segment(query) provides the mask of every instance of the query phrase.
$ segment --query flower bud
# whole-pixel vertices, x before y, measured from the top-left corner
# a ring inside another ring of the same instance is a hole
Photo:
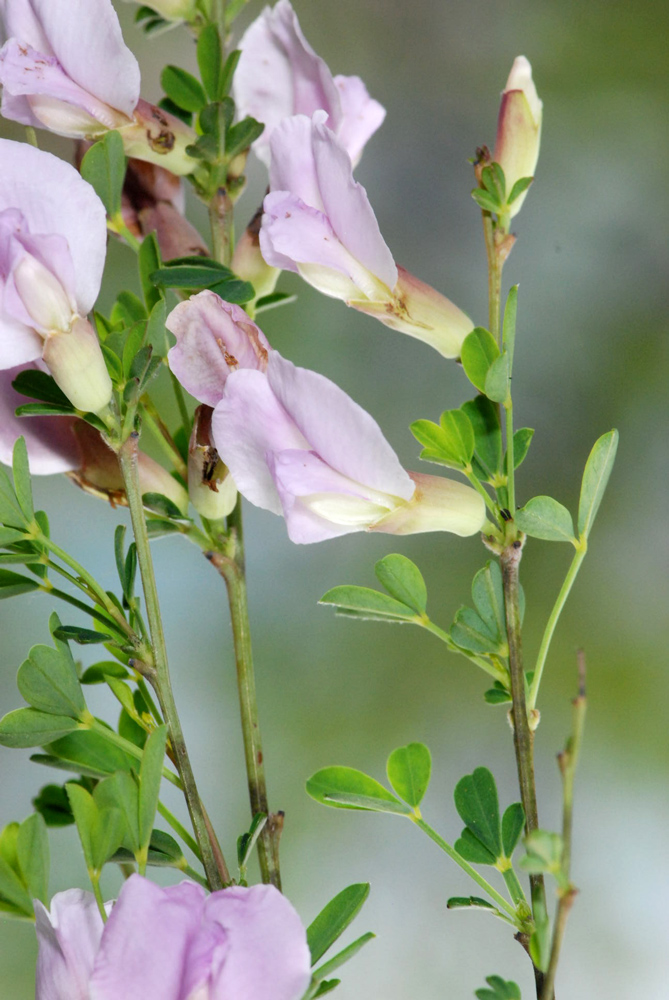
[[[196,136],[192,128],[176,117],[140,99],[135,109],[132,122],[118,129],[123,140],[126,156],[136,158],[156,164],[179,176],[190,174],[197,165],[197,160],[187,154],[186,148],[195,142]]]
[[[220,459],[211,435],[212,407],[201,405],[195,409],[193,428],[189,445],[188,472],[188,483],[190,500],[198,513],[209,520],[217,520],[228,516],[234,508],[237,500],[237,489],[228,469]]]
[[[47,334],[51,332],[68,332],[76,308],[57,276],[30,253],[25,253],[13,273],[14,285],[34,329],[41,334]]]
[[[85,412],[100,413],[109,404],[112,394],[112,384],[103,357],[97,335],[86,318],[75,316],[68,330],[56,330],[47,334],[42,356],[56,382],[76,409]]]
[[[447,358],[455,358],[459,356],[463,341],[475,326],[467,315],[441,293],[412,275],[402,267],[397,264],[398,280],[389,297],[384,301],[374,301],[367,299],[348,300],[347,304],[359,311],[375,317],[387,326],[427,343]]]
[[[80,463],[77,470],[66,473],[81,489],[97,497],[108,500],[113,505],[127,506],[124,484],[116,454],[105,442],[97,430],[81,419],[74,424],[73,431],[80,453]],[[143,452],[139,452],[138,458],[139,480],[142,494],[156,493],[168,497],[185,516],[188,509],[188,497],[184,488],[170,475],[168,471]]]
[[[155,232],[162,258],[166,260],[186,256],[207,256],[209,252],[199,233],[194,227],[178,210],[174,205],[166,201],[159,201],[155,205],[141,209],[138,215],[139,231],[142,237]]]
[[[263,212],[262,205],[237,243],[231,265],[232,269],[236,275],[252,284],[255,291],[255,300],[270,294],[274,291],[280,272],[278,268],[273,267],[265,262],[260,249],[259,234],[261,226]]]
[[[485,504],[481,495],[464,483],[441,477],[409,472],[409,476],[415,484],[415,490],[412,497],[370,526],[369,530],[401,535],[437,531],[446,531],[464,537],[474,534],[482,529],[486,516]]]
[[[194,19],[198,13],[196,0],[151,0],[151,2],[145,5],[149,7],[164,19],[172,21],[190,21]],[[126,2],[133,2],[133,0],[126,0]]]
[[[523,55],[515,60],[504,91],[502,95],[493,160],[503,167],[506,183],[507,198],[518,180],[528,177],[533,177],[539,155],[543,105],[538,96],[532,77],[531,65]],[[526,197],[526,190],[510,204],[509,218],[514,217],[519,212]]]

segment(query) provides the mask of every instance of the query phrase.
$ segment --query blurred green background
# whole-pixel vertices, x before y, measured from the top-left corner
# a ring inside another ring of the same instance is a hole
[[[554,829],[559,821],[559,778],[555,759],[568,731],[579,645],[587,650],[589,710],[576,798],[574,878],[581,891],[569,924],[558,984],[559,999],[667,997],[667,830],[667,473],[667,39],[669,8],[655,1],[413,0],[294,0],[304,32],[335,73],[360,74],[389,114],[357,169],[396,259],[486,323],[485,257],[469,159],[478,144],[494,142],[498,98],[515,55],[528,56],[544,106],[543,144],[536,182],[514,227],[519,238],[506,269],[507,283],[521,282],[515,384],[516,424],[536,427],[535,444],[519,475],[519,501],[548,492],[574,509],[583,465],[594,439],[613,425],[621,430],[619,458],[580,578],[557,632],[541,696],[542,721],[536,743],[541,822]],[[285,889],[307,923],[333,894],[352,881],[371,880],[373,893],[354,930],[379,935],[344,972],[340,998],[468,998],[491,972],[519,981],[525,998],[533,995],[528,962],[504,926],[482,915],[446,912],[447,896],[471,891],[467,881],[416,829],[393,818],[327,811],[306,797],[303,781],[318,768],[335,762],[362,768],[382,779],[387,752],[411,740],[425,741],[433,753],[434,776],[423,813],[451,842],[460,832],[451,792],[459,777],[481,764],[495,770],[504,804],[517,798],[511,737],[504,710],[484,705],[485,677],[417,630],[339,620],[315,603],[328,587],[346,582],[374,585],[373,561],[392,550],[416,560],[428,580],[431,616],[446,628],[487,555],[476,538],[353,536],[311,547],[293,547],[279,518],[247,508],[248,570],[261,713],[271,804],[287,813],[282,849]],[[217,574],[184,542],[163,539],[154,546],[175,686],[203,794],[229,856],[248,819],[225,594]],[[332,377],[377,418],[407,468],[420,467],[408,422],[460,404],[470,394],[462,371],[423,346],[284,276],[280,287],[300,292],[298,304],[265,315],[264,332],[288,358]],[[63,479],[37,482],[38,501],[50,512],[55,536],[112,587],[112,527],[126,515],[83,495]],[[521,566],[528,600],[525,649],[530,663],[571,554],[563,546],[532,541]],[[44,640],[50,603],[40,596],[2,605],[1,710],[19,706],[14,674],[32,642]],[[168,61],[194,68],[193,45],[181,30],[147,42],[133,25],[134,5],[118,4],[127,42],[141,59],[144,97],[158,100],[160,68]],[[30,925],[0,924],[0,997],[24,1000],[32,995],[35,946]],[[29,751],[1,751],[1,822],[24,817],[39,786],[58,778],[28,763]],[[78,842],[71,830],[52,833],[53,891],[86,881]],[[112,244],[101,306],[135,278],[131,251]],[[237,220],[244,225],[261,199],[266,177],[254,162]],[[40,144],[70,157],[70,144],[40,134]],[[96,691],[95,708],[114,716],[114,704]],[[106,895],[117,892],[117,879],[107,874]],[[201,207],[190,205],[191,218],[205,224]],[[3,134],[20,138],[20,130],[3,123]],[[244,24],[259,12],[251,3]]]

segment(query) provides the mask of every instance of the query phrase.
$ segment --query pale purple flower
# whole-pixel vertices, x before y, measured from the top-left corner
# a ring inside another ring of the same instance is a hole
[[[0,370],[42,359],[77,410],[98,412],[105,408],[111,397],[112,387],[95,333],[85,317],[93,306],[100,287],[106,252],[106,217],[101,200],[73,167],[54,156],[26,144],[0,139],[0,348]]]
[[[104,927],[91,894],[75,890],[55,896],[49,913],[39,902],[35,903],[39,949],[36,1000],[269,1000],[300,1000],[310,981],[310,955],[301,919],[288,901],[273,886],[233,887],[207,895],[201,887],[187,882],[164,889],[135,874],[124,885]]]
[[[3,86],[2,113],[5,117],[29,126],[45,128],[64,136],[94,138],[113,128],[121,131],[127,155],[163,164],[175,173],[189,174],[196,163],[185,154],[185,146],[194,140],[192,130],[174,118],[140,100],[140,73],[137,61],[123,40],[117,15],[110,0],[0,0],[0,8],[6,41],[0,53],[0,82]]]
[[[186,390],[200,402],[213,407],[220,401],[228,374],[238,368],[265,369],[270,346],[265,336],[240,306],[223,300],[213,292],[206,290],[179,304],[169,315],[166,326],[177,337],[177,343],[168,354],[169,366]]]
[[[288,0],[280,0],[273,8],[267,7],[245,32],[239,44],[242,53],[234,78],[234,96],[241,117],[249,115],[265,124],[265,130],[253,147],[259,158],[269,166],[270,154],[269,142],[274,129],[286,118],[296,114],[312,115],[316,110],[323,110],[328,115],[328,125],[338,137],[354,165],[358,162],[367,141],[383,122],[386,113],[381,105],[370,97],[360,77],[333,76],[326,64],[313,50],[303,35],[296,15]]]
[[[274,351],[270,352],[266,372],[242,368],[227,375],[221,399],[215,409],[212,423],[214,440],[220,456],[230,470],[239,492],[256,505],[284,516],[290,539],[298,544],[314,542],[361,530],[388,531],[399,534],[444,529],[463,536],[480,530],[486,517],[483,499],[469,486],[437,477],[407,474],[375,420],[326,377],[295,366]]]
[[[463,340],[475,325],[460,309],[434,289],[397,267],[380,229],[364,188],[353,179],[351,163],[344,146],[326,124],[324,112],[316,112],[311,119],[301,114],[285,120],[273,130],[271,141],[270,193],[265,198],[260,244],[263,255],[269,265],[299,273],[307,282],[325,294],[345,301],[348,305],[374,316],[386,325],[428,343],[446,357],[458,357]]]
[[[527,177],[533,177],[538,159],[540,147],[543,103],[539,98],[532,77],[532,68],[525,56],[519,56],[514,61],[501,101],[493,160],[501,165],[505,173],[507,197],[517,181]],[[510,207],[509,218],[515,216],[520,210],[527,194],[526,190],[514,200]]]

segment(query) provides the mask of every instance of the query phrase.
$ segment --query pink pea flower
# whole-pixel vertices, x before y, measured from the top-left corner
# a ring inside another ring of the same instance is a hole
[[[99,498],[108,500],[114,505],[127,505],[123,482],[116,455],[105,442],[98,431],[80,418],[54,415],[29,417],[17,417],[14,412],[19,406],[33,401],[14,390],[12,383],[20,372],[33,369],[42,370],[44,366],[38,363],[0,371],[0,463],[11,466],[13,449],[17,439],[22,435],[26,442],[30,470],[33,475],[46,475],[64,473],[84,491]],[[182,486],[158,463],[141,451],[138,459],[141,494],[157,493],[168,497],[185,516],[188,509],[188,495]]]
[[[92,895],[75,889],[55,896],[49,912],[39,901],[35,905],[39,947],[35,1000],[263,1000],[300,1000],[310,982],[310,956],[304,928],[293,906],[273,886],[233,887],[207,895],[200,886],[186,882],[164,889],[135,874],[125,883],[105,925],[101,920]]]
[[[268,353],[271,349],[266,337],[240,306],[223,300],[213,292],[206,290],[177,305],[167,318],[166,327],[177,337],[177,342],[168,355],[170,368],[187,391],[200,402],[213,408],[220,401],[227,378],[233,370],[248,368],[264,371],[267,365]]]
[[[76,410],[102,412],[110,401],[112,388],[96,334],[85,316],[95,303],[100,286],[106,253],[106,222],[104,206],[89,184],[84,181],[73,167],[52,155],[22,143],[0,139],[0,365],[0,370],[42,359]]]
[[[140,99],[140,71],[135,57],[124,43],[117,15],[110,0],[0,0],[0,8],[6,41],[0,52],[0,82],[3,86],[2,115],[28,126],[48,129],[60,135],[76,138],[96,138],[110,129],[119,129],[127,155],[157,163],[177,174],[189,174],[197,163],[185,153],[185,147],[194,140],[194,133],[182,122]]]
[[[296,114],[312,115],[317,110],[324,110],[328,117],[328,125],[337,136],[355,165],[359,160],[366,142],[381,125],[385,117],[385,109],[369,95],[360,77],[333,76],[326,64],[313,50],[303,35],[296,15],[288,0],[280,0],[273,8],[267,7],[245,32],[239,44],[242,53],[234,78],[234,97],[241,116],[250,115],[265,125],[265,131],[254,144],[254,151],[269,166],[271,134],[283,119]]]
[[[375,420],[326,377],[293,365],[271,350],[265,371],[241,368],[228,374],[212,420],[214,441],[240,492],[254,504],[284,516],[291,541],[308,544],[360,530],[386,531],[397,534],[446,530],[465,537],[481,529],[485,519],[485,505],[478,493],[466,485],[439,477],[406,473]]]
[[[525,56],[518,56],[515,60],[504,91],[502,95],[493,160],[499,163],[505,172],[507,197],[516,182],[522,178],[533,177],[539,156],[543,107],[532,78],[532,68]],[[526,190],[514,200],[510,207],[509,218],[515,216],[520,210],[527,194]]]
[[[326,125],[324,112],[316,112],[310,120],[302,114],[286,119],[273,130],[271,141],[270,193],[265,198],[260,244],[263,255],[269,265],[299,273],[307,282],[325,294],[342,300],[356,309],[374,316],[386,325],[428,343],[447,358],[458,357],[464,339],[474,326],[470,318],[444,296],[397,266],[384,239],[364,188],[353,179],[351,161],[342,143]]]

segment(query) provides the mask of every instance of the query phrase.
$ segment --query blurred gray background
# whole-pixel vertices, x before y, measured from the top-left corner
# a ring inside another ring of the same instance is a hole
[[[449,296],[481,324],[487,317],[485,257],[469,159],[478,144],[494,142],[499,95],[516,54],[528,56],[545,109],[538,177],[514,226],[519,239],[506,269],[507,284],[521,281],[515,384],[516,424],[537,427],[534,446],[519,475],[519,502],[546,492],[575,509],[583,463],[595,438],[614,425],[622,433],[618,461],[580,578],[556,635],[541,696],[542,721],[536,743],[541,823],[558,827],[560,786],[555,757],[568,732],[579,645],[587,653],[589,710],[576,796],[574,878],[581,891],[570,919],[558,982],[559,1000],[667,997],[667,830],[667,420],[667,7],[653,0],[471,1],[294,0],[306,36],[335,73],[360,74],[389,114],[357,169],[396,260]],[[287,810],[282,856],[286,891],[307,923],[333,894],[352,881],[372,881],[371,898],[346,939],[372,928],[379,936],[343,972],[340,1000],[367,997],[388,1000],[467,998],[493,972],[516,980],[531,998],[530,964],[505,927],[483,915],[447,912],[447,896],[471,892],[469,882],[414,827],[395,818],[325,810],[306,797],[303,781],[320,766],[342,762],[382,778],[387,753],[412,739],[429,744],[435,771],[423,814],[451,842],[461,830],[451,799],[456,780],[480,764],[494,769],[504,804],[517,798],[511,737],[504,710],[484,705],[485,678],[427,634],[402,628],[337,620],[316,602],[327,588],[343,582],[374,585],[373,562],[391,550],[415,559],[428,581],[431,616],[446,628],[487,555],[476,538],[353,536],[311,547],[292,546],[278,517],[246,509],[250,599],[271,806]],[[154,545],[175,686],[201,788],[229,858],[248,818],[228,619],[222,583],[196,550],[175,539]],[[284,276],[280,288],[299,291],[299,303],[265,315],[264,331],[283,354],[334,379],[377,418],[407,468],[420,468],[408,422],[460,404],[470,395],[462,371],[423,346]],[[112,588],[112,528],[125,515],[85,496],[63,479],[37,482],[38,502],[50,512],[55,536]],[[47,598],[29,597],[2,604],[1,710],[19,707],[14,674],[30,645],[47,637]],[[525,649],[530,664],[570,556],[565,547],[532,541],[521,567],[528,600]],[[147,41],[133,25],[134,5],[118,4],[127,42],[141,59],[144,97],[158,100],[160,69],[167,61],[194,68],[193,44],[182,30]],[[30,925],[0,924],[0,997],[24,1000],[32,995],[35,945]],[[1,821],[24,818],[39,787],[59,777],[28,762],[29,751],[1,751]],[[52,833],[53,892],[87,880],[72,829]],[[112,244],[101,306],[135,278],[131,251]],[[254,162],[237,218],[243,226],[262,196],[266,177]],[[96,690],[92,707],[114,717],[114,703]],[[70,157],[70,145],[41,134],[40,144]],[[115,895],[119,882],[112,871],[105,876],[106,895]],[[190,216],[204,225],[202,207],[190,204]],[[261,8],[253,1],[242,19],[246,24]],[[3,134],[20,138],[20,130],[3,123]]]

